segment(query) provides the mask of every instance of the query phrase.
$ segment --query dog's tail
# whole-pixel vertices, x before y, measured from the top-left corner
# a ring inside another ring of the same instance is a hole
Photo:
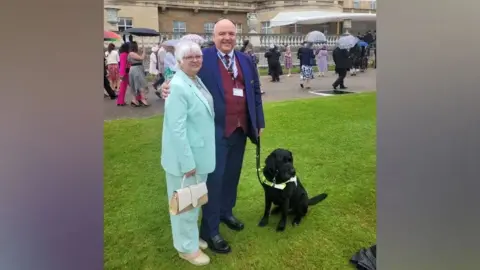
[[[329,194],[323,193],[321,194],[320,194],[309,199],[308,204],[310,206],[315,205],[319,203],[325,199],[326,199],[328,195]]]

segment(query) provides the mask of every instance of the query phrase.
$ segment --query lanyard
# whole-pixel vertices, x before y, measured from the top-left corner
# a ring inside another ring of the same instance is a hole
[[[234,53],[233,55],[230,59],[230,63],[227,67],[227,65],[225,57],[220,54],[221,53],[217,51],[217,54],[222,62],[224,66],[229,73],[230,71],[232,75],[232,79],[236,79],[235,78],[233,66],[235,63],[235,57]]]

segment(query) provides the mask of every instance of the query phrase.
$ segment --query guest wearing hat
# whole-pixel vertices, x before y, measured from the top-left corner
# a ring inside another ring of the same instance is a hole
[[[267,60],[268,66],[270,72],[269,72],[272,78],[271,82],[278,82],[280,81],[281,69],[280,59],[281,53],[277,50],[276,46],[272,44],[271,46],[270,44],[270,48],[264,55]]]
[[[240,50],[242,52],[246,52],[247,47],[250,43],[249,40],[245,40],[243,43],[243,45]]]
[[[159,74],[158,67],[158,60],[157,56],[158,48],[157,46],[153,46],[151,50],[149,65],[149,73],[152,75],[156,76]]]

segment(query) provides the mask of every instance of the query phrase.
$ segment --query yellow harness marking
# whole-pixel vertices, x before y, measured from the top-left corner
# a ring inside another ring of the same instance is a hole
[[[263,178],[263,183],[271,187],[282,190],[285,189],[286,185],[286,183],[278,184],[274,184],[273,182],[269,181],[264,177]]]
[[[296,185],[296,177],[293,178],[284,183],[278,184],[276,184],[268,180],[264,177],[262,177],[262,184],[264,184],[271,187],[281,190],[284,190],[286,187],[288,182],[295,182]],[[258,169],[259,172],[261,172],[261,169]]]

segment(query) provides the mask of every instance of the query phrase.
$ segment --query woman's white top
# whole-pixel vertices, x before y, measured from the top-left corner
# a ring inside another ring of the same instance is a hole
[[[117,50],[113,50],[109,53],[107,50],[105,53],[106,61],[107,65],[112,64],[118,64],[120,60],[119,55]]]
[[[157,65],[157,61],[158,61],[156,53],[152,52],[150,56],[149,73],[155,75],[159,74],[158,73]]]

